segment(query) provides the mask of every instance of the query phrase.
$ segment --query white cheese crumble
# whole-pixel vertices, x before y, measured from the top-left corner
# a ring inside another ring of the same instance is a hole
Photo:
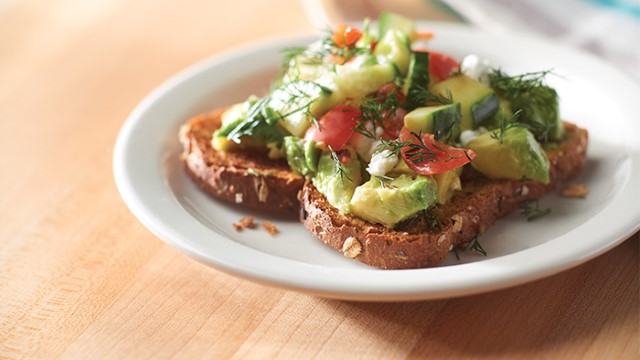
[[[367,136],[357,133],[355,133],[350,140],[349,143],[354,149],[359,156],[366,161],[370,161],[372,156],[380,142],[379,140],[375,140]],[[381,127],[377,127],[375,132],[376,138],[380,138],[382,136],[383,130]],[[365,126],[369,132],[373,132],[373,126],[368,122]]]
[[[474,130],[465,130],[461,132],[460,137],[460,142],[463,147],[466,147],[470,141],[479,136],[487,132],[487,130],[483,127],[479,127],[478,129]]]
[[[482,59],[475,54],[471,54],[466,56],[462,61],[460,67],[461,73],[488,86],[489,86],[489,78],[491,67],[489,61],[485,59]]]
[[[398,161],[398,157],[389,150],[387,149],[378,152],[373,154],[371,161],[367,167],[367,171],[372,175],[384,176],[388,172],[394,168]]]

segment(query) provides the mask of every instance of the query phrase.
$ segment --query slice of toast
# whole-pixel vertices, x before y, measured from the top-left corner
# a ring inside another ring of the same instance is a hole
[[[221,125],[221,117],[223,109],[194,117],[181,127],[179,137],[183,147],[182,157],[188,174],[204,190],[215,197],[236,204],[255,209],[293,214],[298,212],[300,206],[297,195],[304,183],[304,179],[292,171],[285,160],[272,160],[267,155],[267,150],[216,151],[211,144],[212,135]]]
[[[550,162],[550,181],[548,185],[534,181],[502,180],[491,180],[473,171],[467,172],[462,181],[462,189],[445,205],[437,205],[429,217],[424,213],[404,221],[393,229],[367,222],[354,216],[342,214],[328,202],[324,196],[308,180],[302,189],[300,218],[305,227],[316,237],[344,254],[365,264],[384,269],[401,269],[430,267],[440,264],[455,247],[463,247],[501,218],[521,207],[523,203],[540,198],[563,182],[579,174],[586,164],[587,131],[569,123],[565,123],[566,136],[556,149],[547,151]]]

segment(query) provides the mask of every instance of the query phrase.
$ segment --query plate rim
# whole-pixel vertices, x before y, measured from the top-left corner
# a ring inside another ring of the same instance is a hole
[[[440,282],[437,287],[407,283],[407,278],[424,277],[427,271],[431,278],[450,275],[450,267],[406,270],[352,269],[335,269],[339,272],[347,271],[354,276],[368,276],[373,272],[377,278],[390,282],[385,289],[368,282],[353,288],[350,283],[332,281],[309,284],[307,278],[298,276],[286,277],[282,271],[259,273],[249,264],[216,258],[200,253],[185,241],[184,236],[169,225],[161,222],[133,186],[131,175],[127,170],[127,152],[132,133],[139,120],[159,101],[179,85],[196,77],[204,71],[244,54],[264,51],[279,45],[312,38],[315,34],[301,34],[292,36],[266,38],[229,49],[193,64],[171,77],[153,90],[136,106],[120,129],[113,151],[113,171],[117,188],[126,205],[145,227],[166,243],[180,250],[196,260],[223,271],[255,282],[324,297],[349,300],[390,301],[422,300],[469,295],[509,287],[542,278],[565,270],[587,261],[619,244],[640,229],[640,211],[635,214],[635,221],[630,214],[626,219],[627,226],[615,232],[614,239],[585,250],[580,256],[569,260],[556,254],[548,257],[545,267],[538,264],[532,271],[531,267],[516,269],[507,276],[495,273],[497,269],[507,265],[510,260],[526,256],[540,256],[545,244],[504,256],[472,263],[455,265],[456,269],[468,273],[475,273],[469,269],[482,268],[489,277],[481,278],[471,276],[463,282],[451,285]],[[224,239],[241,246],[250,253],[255,251],[267,259],[285,263],[283,267],[309,271],[333,273],[320,265],[309,264],[264,253],[226,238]],[[436,28],[436,32],[470,32],[496,37],[463,25],[451,24],[436,24],[429,22],[429,27]],[[605,62],[581,51],[556,44],[546,44],[552,48],[560,48],[583,57],[589,58],[602,66],[610,68]],[[638,149],[630,149],[632,171],[637,172],[638,164]],[[594,215],[584,224],[559,237],[564,238],[601,215]],[[525,38],[529,41],[541,41],[541,39],[521,35],[507,37]],[[609,209],[622,195],[618,195],[604,210]],[[628,80],[638,94],[638,88]],[[625,189],[631,186],[628,178]]]

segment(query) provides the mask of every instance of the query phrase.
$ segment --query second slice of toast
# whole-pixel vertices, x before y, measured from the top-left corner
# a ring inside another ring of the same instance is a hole
[[[294,214],[298,211],[300,206],[297,195],[304,183],[304,179],[291,170],[284,159],[275,160],[268,157],[267,150],[245,149],[234,151],[218,151],[214,149],[211,143],[213,133],[221,126],[221,117],[223,109],[214,112],[197,116],[191,119],[181,127],[179,136],[183,147],[182,157],[188,174],[200,187],[213,196],[231,203],[255,209]]]
[[[523,203],[540,198],[563,182],[578,175],[586,165],[587,131],[569,123],[565,123],[566,137],[555,149],[546,151],[550,164],[550,183],[546,185],[540,182],[528,180],[492,180],[472,171],[462,178],[462,189],[445,205],[436,205],[428,216],[423,213],[401,223],[393,229],[377,224],[373,224],[348,214],[343,214],[329,204],[326,198],[308,180],[302,189],[300,219],[304,225],[315,237],[349,257],[368,265],[384,269],[399,269],[431,267],[442,263],[450,251],[458,247],[463,247],[483,232],[498,220],[521,207]]]

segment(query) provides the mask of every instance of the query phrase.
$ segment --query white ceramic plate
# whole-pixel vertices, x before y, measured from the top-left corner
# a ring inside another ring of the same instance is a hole
[[[586,199],[566,199],[552,194],[540,202],[541,207],[552,207],[552,214],[531,223],[517,213],[503,220],[480,237],[480,241],[489,256],[468,252],[458,260],[452,255],[441,267],[415,270],[377,270],[350,260],[316,240],[294,219],[274,218],[267,214],[255,213],[216,201],[199,190],[184,173],[179,157],[181,150],[177,135],[179,126],[191,116],[243,100],[249,95],[264,93],[279,67],[282,48],[309,44],[315,37],[311,35],[265,42],[225,53],[192,66],[157,88],[133,111],[120,132],[114,151],[114,174],[119,191],[131,210],[149,230],[167,243],[206,264],[235,275],[265,284],[332,298],[378,301],[429,299],[467,295],[511,286],[547,276],[575,266],[608,250],[638,230],[640,222],[640,124],[637,117],[640,88],[608,65],[586,54],[528,37],[495,37],[456,25],[428,24],[437,35],[430,47],[460,58],[470,53],[479,54],[511,74],[551,69],[558,75],[547,79],[560,92],[562,117],[589,129],[588,169],[575,181],[589,184],[590,192]],[[250,214],[276,223],[282,233],[273,238],[262,230],[233,231],[231,224]]]

